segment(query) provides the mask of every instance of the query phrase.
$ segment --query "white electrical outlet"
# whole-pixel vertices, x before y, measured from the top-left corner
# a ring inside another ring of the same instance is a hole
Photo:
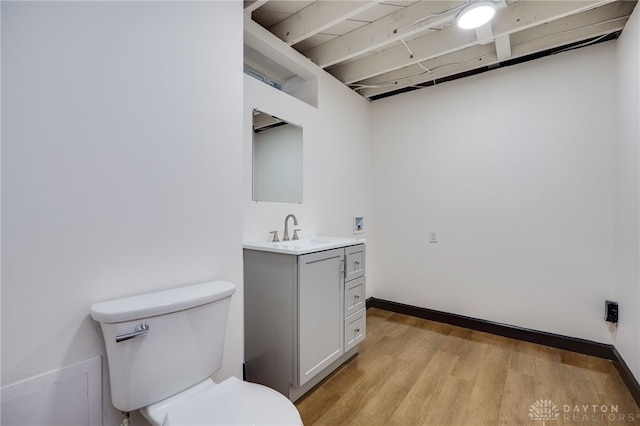
[[[438,232],[435,230],[430,230],[429,233],[429,242],[432,243],[437,243],[438,241]]]
[[[354,215],[353,218],[353,235],[365,233],[364,232],[364,216],[360,215]]]

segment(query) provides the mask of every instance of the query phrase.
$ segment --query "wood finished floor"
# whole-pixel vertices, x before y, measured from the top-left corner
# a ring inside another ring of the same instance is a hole
[[[556,408],[558,416],[552,421],[544,414],[546,426],[571,424],[588,425],[640,425],[640,411],[611,361],[493,335],[372,308],[367,310],[367,338],[359,346],[359,354],[343,365],[296,403],[305,425],[526,425],[530,426],[543,425],[542,420],[534,420],[529,415],[529,409],[540,400],[549,400]]]

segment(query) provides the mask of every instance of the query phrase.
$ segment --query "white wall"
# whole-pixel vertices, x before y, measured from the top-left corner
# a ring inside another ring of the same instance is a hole
[[[353,237],[353,214],[365,215],[365,233],[357,237],[367,238],[370,243],[373,234],[372,195],[372,177],[370,139],[369,103],[345,87],[323,71],[318,68],[319,104],[316,108],[246,75],[244,77],[244,219],[244,241],[267,241],[270,236],[269,231],[279,230],[279,237],[283,236],[284,218],[289,213],[295,213],[303,236],[315,235]],[[258,109],[303,127],[303,200],[302,204],[270,202],[253,202],[251,194],[251,170],[252,112],[254,108]],[[373,280],[369,275],[367,285]]]
[[[372,121],[374,184],[374,210],[376,217],[376,252],[370,264],[376,277],[374,297],[534,329],[610,343],[610,331],[603,319],[604,299],[614,298],[614,198],[616,121],[615,42],[609,42],[373,102]],[[438,230],[439,243],[428,243],[428,230]]]
[[[89,306],[94,302],[216,279],[234,281],[240,288],[233,300],[229,318],[224,365],[216,378],[242,374],[242,76],[242,2],[2,2],[2,383],[8,382],[105,354],[100,328],[89,316]],[[106,392],[104,404],[104,425],[120,424],[120,414],[113,411]]]
[[[640,171],[640,98],[640,10],[636,7],[617,43],[617,57],[618,107],[617,111],[618,123],[617,184],[616,215],[616,297],[620,304],[620,321],[614,344],[634,373],[636,379],[640,381]]]

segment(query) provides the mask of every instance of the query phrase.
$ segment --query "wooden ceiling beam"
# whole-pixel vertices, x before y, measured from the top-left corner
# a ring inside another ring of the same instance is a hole
[[[366,56],[332,68],[328,71],[344,84],[350,84],[411,65],[423,62],[452,51],[465,49],[478,43],[475,31],[460,30],[456,25],[416,38],[405,43],[397,42],[396,45],[376,54]],[[616,8],[618,4],[606,1],[520,1],[510,4],[505,9],[498,11],[499,15],[492,26],[494,37],[500,37],[559,19],[578,12],[587,13],[598,6]]]
[[[429,61],[422,63],[422,67],[414,64],[404,68],[353,84],[351,88],[364,87],[357,92],[368,98],[386,93],[436,80],[466,71],[484,66],[497,61],[494,45],[475,45],[437,57]]]
[[[478,45],[456,52],[433,59],[422,64],[424,69],[414,65],[359,82],[360,85],[371,87],[358,90],[360,94],[368,98],[404,88],[417,85],[491,65],[501,62],[493,45]],[[537,28],[532,28],[516,35],[511,36],[511,48],[512,58],[517,58],[547,50],[609,34],[623,29],[629,15],[625,17],[613,18],[609,21],[587,24],[574,17],[562,20],[555,23],[544,32]],[[424,68],[431,70],[428,73]]]
[[[356,1],[316,1],[303,9],[272,26],[269,30],[275,35],[289,45],[293,45],[302,41],[325,30],[378,4],[380,0]]]
[[[428,60],[432,58],[469,47],[477,43],[476,33],[472,31],[461,31],[453,27],[451,27],[405,43],[398,42],[395,46],[378,53],[366,56],[358,60],[341,65],[329,70],[331,74],[344,83],[349,84],[392,71],[409,65]]]
[[[442,18],[441,13],[450,10],[454,11],[446,14],[445,19],[450,20],[452,14],[466,4],[466,0],[452,2],[438,1],[419,1],[401,10],[350,32],[340,37],[308,50],[304,54],[320,67],[325,68],[340,62],[362,55],[370,51],[379,49],[402,38],[407,38],[422,32],[429,31],[431,26],[441,24]]]

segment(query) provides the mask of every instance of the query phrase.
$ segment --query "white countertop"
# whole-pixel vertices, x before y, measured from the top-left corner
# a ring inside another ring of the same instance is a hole
[[[305,237],[298,240],[294,240],[277,242],[273,242],[265,241],[244,243],[242,248],[247,249],[272,252],[286,254],[299,255],[349,246],[366,243],[366,239],[356,238],[330,237]]]

